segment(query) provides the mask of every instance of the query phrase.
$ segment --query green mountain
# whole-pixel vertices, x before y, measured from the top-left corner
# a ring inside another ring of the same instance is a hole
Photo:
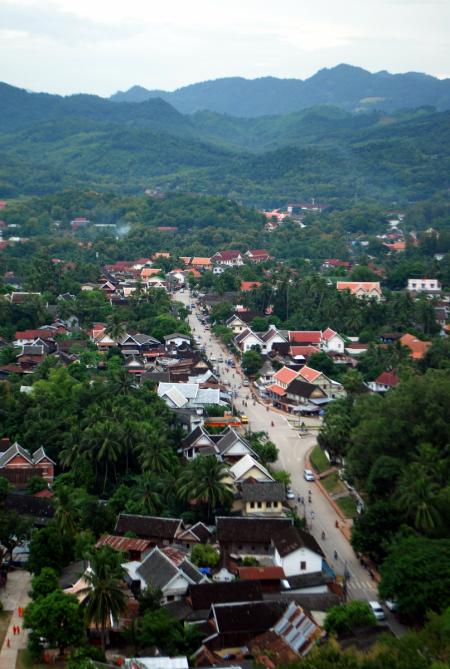
[[[140,103],[115,103],[93,96],[56,96],[30,93],[0,84],[0,104],[3,113],[0,119],[0,197],[53,192],[62,188],[87,186],[101,190],[113,189],[119,192],[139,192],[148,187],[159,187],[165,190],[217,194],[259,206],[280,205],[291,199],[317,197],[332,202],[351,201],[355,196],[378,199],[387,203],[427,198],[436,193],[444,193],[450,188],[450,111],[439,112],[426,108],[388,114],[380,112],[355,115],[336,107],[321,106],[285,115],[250,118],[235,118],[210,112],[200,112],[186,117],[161,100],[155,99]]]
[[[335,105],[349,111],[369,110],[373,108],[391,112],[395,110],[430,105],[439,110],[450,109],[450,79],[441,80],[426,74],[411,72],[400,74],[391,74],[385,71],[371,73],[359,67],[342,64],[332,68],[324,68],[308,79],[280,79],[273,77],[266,77],[250,80],[239,77],[224,78],[192,84],[170,92],[158,90],[147,90],[137,85],[125,92],[118,92],[109,98],[116,102],[138,102],[157,97],[167,101],[182,113],[189,114],[204,110],[241,117],[252,117],[285,114],[318,105]]]

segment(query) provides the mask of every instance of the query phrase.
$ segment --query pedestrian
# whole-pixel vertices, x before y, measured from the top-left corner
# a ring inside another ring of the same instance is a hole
[[[17,634],[20,635],[20,626],[17,626]]]
[[[11,639],[7,638],[7,643],[6,641],[7,647],[8,648],[10,648],[10,640]]]
[[[12,629],[13,629],[13,634],[15,637],[16,633],[16,626],[14,625]]]

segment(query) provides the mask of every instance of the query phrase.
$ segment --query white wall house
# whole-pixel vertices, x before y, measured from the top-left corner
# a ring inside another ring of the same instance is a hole
[[[423,279],[408,279],[407,290],[410,292],[421,293],[419,292],[432,293],[437,293],[441,291],[442,287],[439,281],[434,279],[421,278]]]
[[[282,567],[287,578],[301,574],[322,572],[323,553],[313,536],[292,526],[283,529],[273,537],[272,542],[274,551],[273,558],[275,565]]]
[[[328,328],[322,332],[322,336],[321,347],[323,351],[327,352],[344,353],[345,346],[345,342],[343,338],[337,333],[330,328]]]
[[[258,335],[248,328],[235,337],[235,343],[240,350],[244,353],[259,346],[262,352],[264,347],[264,343]]]

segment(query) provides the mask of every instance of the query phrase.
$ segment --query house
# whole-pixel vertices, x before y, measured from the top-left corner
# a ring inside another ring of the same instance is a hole
[[[204,409],[204,406],[213,404],[220,405],[226,404],[221,400],[219,388],[200,388],[199,383],[173,383],[159,382],[157,392],[159,397],[163,399],[169,408],[174,409],[190,409],[197,410]]]
[[[295,363],[300,362],[304,362],[315,353],[321,352],[318,347],[310,345],[294,345],[288,347],[288,354],[292,359]]]
[[[33,368],[40,364],[44,359],[46,352],[43,344],[38,345],[34,344],[24,344],[21,353],[17,357],[17,362],[23,369],[33,371]]]
[[[351,341],[345,345],[345,351],[348,355],[353,357],[357,357],[367,352],[369,348],[369,344],[356,341]]]
[[[250,479],[257,482],[273,482],[274,480],[272,476],[266,468],[249,454],[247,454],[242,457],[230,467],[229,472],[232,482],[236,484],[241,483]]]
[[[329,327],[322,332],[322,337],[321,348],[326,352],[340,353],[344,353],[345,346],[345,342],[343,338],[337,333]]]
[[[235,335],[240,333],[247,329],[254,317],[258,315],[256,312],[250,312],[240,311],[235,313],[225,322],[226,326],[232,330]]]
[[[216,651],[226,649],[238,648],[245,645],[254,637],[265,632],[275,624],[287,608],[287,604],[280,601],[252,601],[248,602],[237,602],[220,604],[212,603],[207,625],[213,632],[202,642],[208,649]]]
[[[13,291],[13,292],[4,296],[11,304],[24,304],[29,300],[33,298],[40,298],[42,293],[37,292]]]
[[[262,351],[265,345],[263,341],[259,335],[247,327],[245,330],[244,330],[234,338],[234,342],[237,348],[244,353],[250,350],[258,348]]]
[[[29,479],[34,476],[40,476],[49,484],[53,483],[55,462],[47,456],[43,447],[41,447],[32,454],[16,442],[0,454],[0,474],[18,488],[26,488],[28,484]]]
[[[25,494],[21,491],[8,493],[3,503],[3,507],[5,511],[13,511],[22,516],[29,518],[35,527],[43,527],[54,518],[54,506],[51,500],[46,498],[37,497],[33,495]]]
[[[262,350],[263,353],[271,353],[275,344],[286,343],[286,338],[274,325],[270,325],[268,330],[262,333],[258,333],[260,338],[263,341]]]
[[[314,369],[305,365],[305,366],[300,369],[298,379],[302,378],[309,383],[314,384],[319,387],[331,398],[333,398],[343,393],[343,386],[337,382],[330,379],[322,372]]]
[[[323,389],[316,385],[305,381],[299,378],[295,378],[285,389],[281,388],[278,385],[274,384],[266,389],[275,407],[283,410],[289,413],[293,412],[310,414],[319,412],[319,405],[329,401],[327,395]]]
[[[243,265],[243,257],[239,250],[224,250],[216,253],[212,256],[211,260],[214,265],[219,265],[227,267],[239,266]]]
[[[100,548],[104,546],[108,546],[117,551],[125,554],[128,560],[133,561],[142,561],[152,549],[152,545],[150,541],[146,539],[137,539],[120,536],[105,534],[96,543],[95,548]]]
[[[174,346],[179,349],[182,346],[191,346],[192,340],[190,336],[180,333],[172,333],[165,336],[164,339],[166,349]]]
[[[428,350],[431,346],[431,342],[425,341],[420,340],[414,336],[406,332],[399,340],[402,346],[407,347],[410,351],[410,357],[415,360],[422,360]]]
[[[269,555],[273,552],[272,541],[272,537],[285,528],[292,526],[292,520],[288,518],[246,517],[216,517],[217,540],[221,549],[225,554],[250,555]]]
[[[319,639],[324,636],[324,632],[308,614],[296,602],[292,601],[274,626],[266,632],[250,640],[249,649],[259,666],[269,666],[288,665],[307,655]]]
[[[115,532],[120,535],[130,532],[143,539],[147,539],[153,545],[162,546],[166,546],[175,542],[175,538],[182,528],[182,520],[179,519],[121,513],[118,517],[115,528]]]
[[[299,372],[284,366],[273,375],[273,382],[282,389],[286,389],[291,382],[298,377]]]
[[[188,527],[184,530],[177,533],[177,543],[186,547],[186,548],[190,548],[197,544],[201,543],[204,544],[209,542],[212,537],[212,532],[205,524],[199,521],[193,525]]]
[[[208,616],[212,601],[216,604],[240,602],[263,601],[261,585],[256,581],[235,580],[230,582],[219,582],[194,584],[189,587],[188,597],[188,601],[194,611],[204,611],[206,620]]]
[[[337,281],[336,285],[337,291],[348,291],[357,298],[361,298],[374,299],[380,302],[382,295],[380,282],[363,282],[341,281]]]
[[[263,284],[259,281],[241,281],[240,286],[241,293],[242,292],[249,292],[261,286]]]
[[[322,271],[326,271],[330,269],[333,269],[342,267],[347,270],[351,268],[351,263],[347,261],[345,261],[338,259],[332,258],[334,259],[326,259],[322,264],[321,269]]]
[[[288,331],[288,339],[289,343],[296,345],[309,345],[316,346],[320,347],[322,342],[322,331]]]
[[[226,430],[215,443],[216,451],[220,457],[220,459],[231,464],[239,462],[245,457],[248,458],[257,457],[255,452],[250,445],[237,431],[234,427],[228,427]]]
[[[129,583],[131,589],[135,596],[146,588],[160,589],[162,593],[162,602],[166,603],[179,600],[187,594],[189,586],[207,581],[207,577],[185,557],[180,562],[171,558],[167,553],[156,545],[142,562],[132,561],[123,565],[127,573],[126,579]]]
[[[254,263],[266,262],[271,259],[269,253],[266,249],[249,249],[244,255],[247,259]]]
[[[204,271],[212,269],[212,259],[204,257],[192,257],[192,258],[189,264],[191,267],[199,271]]]
[[[431,279],[424,278],[420,279],[408,279],[407,286],[407,292],[418,293],[439,294],[442,289],[441,283],[435,279]]]
[[[319,545],[312,535],[291,525],[279,529],[272,537],[272,544],[274,560],[275,565],[282,567],[286,578],[299,574],[318,572],[322,571],[324,556],[323,552]]]
[[[119,347],[121,348],[122,352],[130,350],[136,350],[140,354],[151,351],[160,346],[161,342],[154,338],[148,335],[140,333],[134,334],[126,334],[119,343]]]
[[[247,516],[253,516],[257,515],[268,516],[279,516],[284,514],[283,505],[286,500],[286,492],[285,485],[277,481],[266,482],[248,481],[241,484],[240,489],[243,506],[243,513]]]
[[[16,347],[21,347],[25,345],[34,344],[38,338],[44,341],[53,340],[56,335],[63,331],[56,328],[47,327],[47,328],[24,330],[26,331],[16,331],[14,337],[13,345]]]
[[[368,383],[370,389],[375,392],[379,392],[383,393],[393,388],[398,384],[400,380],[394,370],[382,372],[375,380]]]
[[[277,566],[254,566],[250,567],[240,566],[237,569],[237,575],[241,582],[242,583],[251,581],[259,583],[263,592],[279,592],[282,588],[282,581],[285,580],[285,575],[283,569]]]
[[[188,435],[182,440],[182,453],[184,458],[188,460],[194,459],[200,455],[209,455],[217,453],[216,445],[211,435],[207,432],[203,426],[198,426]]]

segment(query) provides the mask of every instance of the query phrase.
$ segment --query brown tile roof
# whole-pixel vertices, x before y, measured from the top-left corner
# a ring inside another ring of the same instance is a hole
[[[285,578],[283,567],[269,566],[265,567],[257,566],[253,567],[238,567],[238,575],[241,581],[250,580],[262,581],[271,580],[280,580]]]
[[[141,537],[151,539],[153,538],[163,540],[174,540],[177,531],[182,523],[180,519],[158,517],[120,513],[116,523],[115,531],[119,534],[124,534],[127,532],[133,532]]]
[[[240,580],[236,581],[212,583],[203,583],[189,586],[189,596],[193,610],[205,609],[209,609],[212,604],[239,602],[261,601],[263,599],[260,584],[253,581],[247,581]]]
[[[292,521],[287,518],[254,518],[232,517],[216,517],[217,537],[219,542],[232,543],[238,542],[247,543],[269,543],[274,535],[282,529],[288,527],[292,527]]]

